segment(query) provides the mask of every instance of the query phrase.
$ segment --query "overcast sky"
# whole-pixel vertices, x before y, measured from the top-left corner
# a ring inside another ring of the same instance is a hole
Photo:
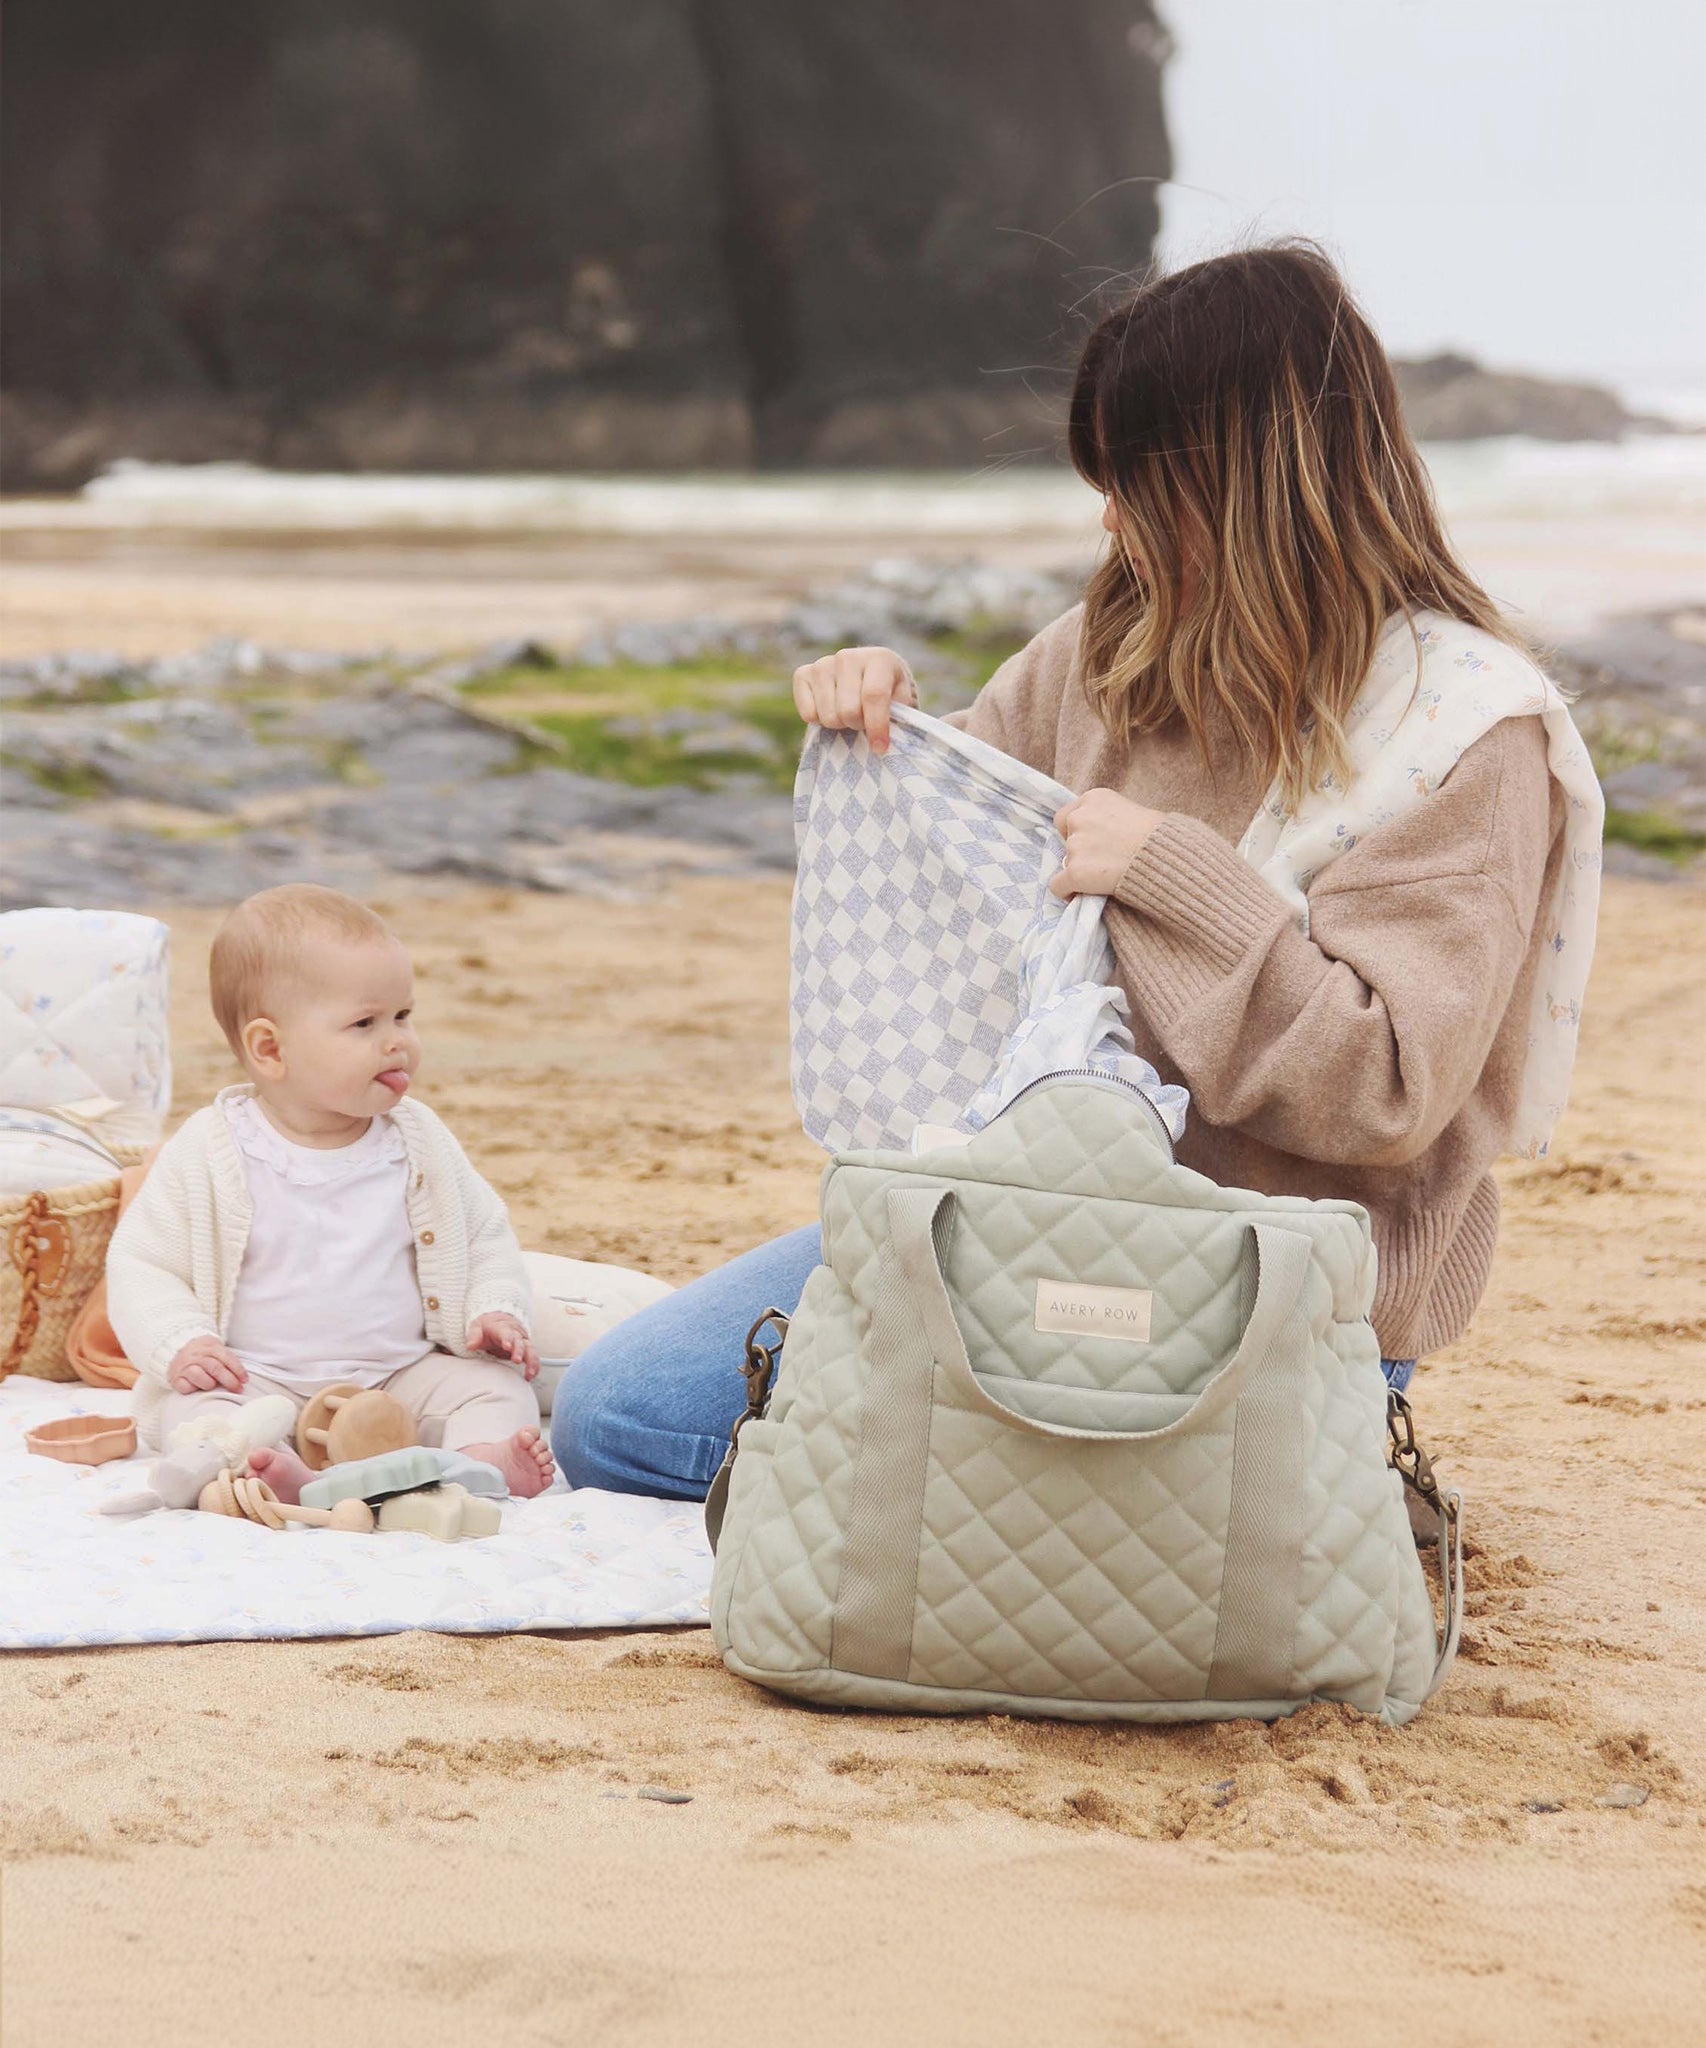
[[[1163,252],[1169,262],[1191,259],[1254,232],[1310,231],[1334,248],[1391,348],[1405,353],[1457,346],[1501,365],[1606,376],[1648,387],[1706,381],[1706,0],[1235,0],[1159,0],[1177,47],[1165,77],[1177,183],[1165,193]]]

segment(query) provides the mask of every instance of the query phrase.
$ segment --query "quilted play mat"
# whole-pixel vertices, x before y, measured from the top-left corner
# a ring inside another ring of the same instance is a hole
[[[101,1501],[145,1484],[146,1457],[83,1468],[25,1452],[24,1431],[59,1416],[126,1413],[122,1393],[17,1379],[0,1386],[0,1649],[376,1635],[418,1629],[455,1633],[673,1625],[705,1621],[711,1561],[698,1506],[561,1486],[529,1502],[506,1502],[499,1534],[449,1545],[404,1533],[358,1536],[323,1530],[276,1531],[206,1512],[162,1511],[121,1520],[98,1513]]]

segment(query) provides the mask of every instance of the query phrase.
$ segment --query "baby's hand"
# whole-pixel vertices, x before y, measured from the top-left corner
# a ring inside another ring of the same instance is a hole
[[[540,1370],[539,1352],[518,1319],[504,1313],[490,1313],[476,1319],[469,1328],[467,1340],[470,1351],[483,1351],[506,1358],[520,1366],[525,1380],[532,1381]]]
[[[179,1393],[205,1392],[221,1388],[239,1392],[246,1384],[247,1373],[237,1356],[214,1336],[199,1336],[186,1343],[174,1357],[167,1369],[167,1379],[172,1388]]]

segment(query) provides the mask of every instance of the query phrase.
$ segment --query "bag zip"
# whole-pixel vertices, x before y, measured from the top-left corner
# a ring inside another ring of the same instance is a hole
[[[1169,1163],[1176,1163],[1172,1136],[1160,1111],[1144,1091],[1133,1083],[1103,1070],[1087,1066],[1055,1069],[1028,1084],[991,1119],[991,1125],[1009,1113],[1033,1091],[1057,1080],[1082,1079],[1121,1089],[1142,1104],[1152,1120],[1165,1147]]]

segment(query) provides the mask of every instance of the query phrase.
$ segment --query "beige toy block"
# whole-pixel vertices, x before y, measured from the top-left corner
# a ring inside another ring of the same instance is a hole
[[[496,1534],[501,1524],[501,1511],[497,1501],[473,1495],[453,1481],[397,1495],[385,1500],[378,1509],[377,1526],[381,1532],[405,1531],[419,1533],[440,1541]]]

